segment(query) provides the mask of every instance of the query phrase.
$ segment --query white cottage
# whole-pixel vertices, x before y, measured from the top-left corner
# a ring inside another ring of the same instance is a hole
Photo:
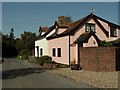
[[[55,33],[55,29],[54,31],[55,27],[55,25],[51,26],[53,27],[40,27],[39,29],[40,35],[39,33],[38,38],[35,42],[35,57],[40,57],[46,55],[48,55],[48,41],[46,40],[46,36],[47,37]]]
[[[54,35],[59,34],[65,31],[68,27],[69,26],[60,25],[59,26],[57,21],[55,21],[54,25],[50,27],[40,27],[39,30],[40,35],[39,33],[38,38],[35,42],[35,57],[40,57],[45,55],[49,55],[48,50],[48,40],[45,38],[52,36],[56,36]]]

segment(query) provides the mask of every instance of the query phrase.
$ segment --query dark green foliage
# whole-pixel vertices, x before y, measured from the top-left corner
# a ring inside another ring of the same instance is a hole
[[[113,41],[107,42],[105,40],[100,42],[99,45],[100,46],[115,46],[120,47],[120,38],[118,38],[118,39]]]
[[[34,49],[36,37],[37,37],[35,33],[30,32],[26,32],[26,31],[22,34],[21,35],[22,43],[24,43],[24,47],[22,47],[28,49],[32,51]]]
[[[58,63],[57,63],[54,61],[52,61],[52,64],[57,64],[57,68],[68,68],[69,66],[69,65]]]
[[[30,32],[26,32],[26,30],[22,35],[21,33],[21,38],[17,38],[15,42],[16,42],[16,49],[22,57],[23,59],[27,59],[29,58],[27,57],[32,55],[32,52],[34,49],[36,37],[37,37],[35,33]]]
[[[14,34],[14,30],[13,27],[10,31],[10,33],[6,35],[2,35],[2,50],[3,48],[2,52],[2,56],[5,57],[11,56],[9,57],[15,56],[19,54],[23,57],[21,58],[23,58],[27,59],[29,55],[32,55],[32,51],[34,48],[35,41],[37,36],[36,35],[36,34],[31,32],[27,32],[25,31],[22,35],[21,33],[21,38],[19,38],[15,39]]]
[[[69,66],[70,65],[62,64],[58,64],[58,68],[68,68]]]
[[[17,51],[15,47],[15,41],[14,36],[13,29],[12,27],[10,34],[8,35],[2,35],[2,57],[12,57],[18,55]]]
[[[15,41],[16,50],[19,52],[23,49],[24,45],[23,41],[21,40],[23,39],[17,38]]]
[[[120,47],[120,38],[116,39],[118,40],[113,41],[113,45],[119,47]]]
[[[105,41],[101,41],[99,44],[99,46],[113,46],[113,42],[107,42],[104,40]]]
[[[44,63],[52,63],[52,58],[49,56],[41,56],[43,57],[38,57],[37,60],[40,65],[43,66]]]
[[[28,56],[30,55],[30,50],[26,49],[20,49],[22,50],[18,53],[22,56],[22,58],[26,60],[27,58],[28,60]]]
[[[10,31],[10,33],[9,38],[11,42],[14,41],[14,37],[15,39],[14,35],[14,31],[13,27]]]

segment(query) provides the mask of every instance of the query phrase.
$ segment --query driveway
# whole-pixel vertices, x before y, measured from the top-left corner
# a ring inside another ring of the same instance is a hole
[[[74,80],[58,74],[53,73],[52,71],[46,70],[41,67],[40,66],[29,63],[26,61],[21,61],[17,60],[14,58],[8,58],[10,59],[6,59],[3,64],[2,67],[3,71],[2,69],[2,88],[93,88],[93,86],[88,85],[84,83],[78,82]]]

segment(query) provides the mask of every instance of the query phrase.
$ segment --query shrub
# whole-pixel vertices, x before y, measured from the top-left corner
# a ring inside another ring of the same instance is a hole
[[[68,68],[69,66],[70,65],[62,64],[58,64],[58,68]]]
[[[25,55],[29,56],[27,55],[30,55],[30,50],[26,49],[22,49],[19,53],[21,56]]]
[[[113,46],[113,42],[107,42],[104,40],[105,41],[101,41],[99,44],[99,46]]]
[[[28,58],[28,56],[26,55],[20,56],[22,55],[18,55],[17,58],[17,59],[22,60],[27,60]]]
[[[37,60],[38,63],[43,66],[44,63],[52,63],[52,58],[49,56],[41,56],[43,57],[38,57]]]

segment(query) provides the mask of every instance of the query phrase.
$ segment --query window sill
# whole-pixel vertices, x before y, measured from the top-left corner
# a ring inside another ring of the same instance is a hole
[[[112,37],[119,37],[117,36],[109,36]]]

